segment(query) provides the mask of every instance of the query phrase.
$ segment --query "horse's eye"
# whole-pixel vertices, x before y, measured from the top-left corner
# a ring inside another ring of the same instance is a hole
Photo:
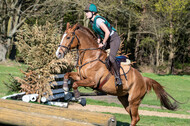
[[[70,37],[67,37],[67,39],[70,39]]]

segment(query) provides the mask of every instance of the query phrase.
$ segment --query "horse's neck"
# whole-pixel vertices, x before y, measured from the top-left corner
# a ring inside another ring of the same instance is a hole
[[[86,34],[82,31],[77,32],[79,33],[78,37],[79,37],[80,44],[79,49],[88,49],[95,48],[93,49],[98,48],[98,45],[94,38]]]
[[[94,59],[95,57],[98,58],[100,54],[102,57],[103,55],[102,59],[106,59],[104,58],[108,56],[107,55],[105,51],[100,51],[102,50],[98,49],[98,44],[94,38],[92,36],[88,35],[83,31],[79,31],[78,33],[78,37],[80,42],[79,48],[78,46],[79,52],[84,52],[79,54],[79,55],[82,54],[83,59],[85,56],[84,54],[91,56],[92,57],[89,57]],[[91,50],[92,51],[87,51],[87,50]]]

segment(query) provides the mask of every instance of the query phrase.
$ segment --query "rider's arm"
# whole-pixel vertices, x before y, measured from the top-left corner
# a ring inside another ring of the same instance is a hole
[[[102,24],[101,22],[100,27],[105,33],[105,34],[103,41],[104,46],[105,45],[109,37],[110,33],[109,29],[107,27],[103,22]]]

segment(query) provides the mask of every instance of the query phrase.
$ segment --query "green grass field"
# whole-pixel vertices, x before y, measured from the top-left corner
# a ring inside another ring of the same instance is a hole
[[[165,90],[172,96],[177,100],[181,102],[186,102],[189,98],[190,100],[190,75],[185,75],[181,76],[175,75],[158,75],[150,73],[143,73],[143,76],[149,77],[158,81],[161,85],[165,86]],[[14,92],[8,92],[8,90],[4,84],[3,85],[3,81],[8,82],[9,74],[13,75],[14,76],[23,76],[23,75],[20,71],[20,69],[26,69],[26,66],[22,64],[19,64],[15,62],[7,62],[9,63],[0,64],[0,97],[1,97]],[[167,118],[166,117],[146,116],[141,116],[141,119],[137,126],[181,126],[181,125],[185,126],[189,126],[190,124],[190,119]],[[143,107],[138,108],[142,110],[165,112],[173,113],[190,115],[190,105],[190,101],[188,102],[180,105],[179,109],[176,111],[172,111],[153,108]],[[150,93],[145,96],[142,102],[142,104],[144,104],[160,106],[160,102],[158,101],[156,96],[154,92],[152,90]],[[117,126],[128,126],[130,122],[130,117],[129,115],[119,114],[113,114],[117,119]],[[122,107],[122,105],[119,105],[115,103],[108,103],[101,101],[96,101],[91,99],[87,99],[87,104],[92,104],[108,106],[113,106]],[[92,92],[92,90],[87,88],[88,89],[80,88],[81,91],[88,92]]]
[[[190,119],[186,119],[170,118],[164,117],[148,116],[144,116],[140,115],[141,120],[137,123],[137,126],[189,126],[190,122]],[[108,113],[106,114],[111,114],[115,116],[117,120],[117,126],[128,126],[131,124],[129,124],[131,120],[130,121],[130,116],[128,115],[120,114],[116,114]]]
[[[8,61],[7,62],[1,63],[0,64],[0,97],[13,93],[14,92],[9,92],[7,88],[3,83],[4,82],[9,82],[10,74],[13,76],[15,76],[19,77],[23,76],[23,75],[20,70],[22,70],[20,69],[24,70],[26,69],[26,65],[20,64],[16,62]]]

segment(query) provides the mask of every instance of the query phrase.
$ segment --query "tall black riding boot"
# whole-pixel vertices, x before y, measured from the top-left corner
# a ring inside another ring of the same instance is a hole
[[[120,77],[120,69],[115,61],[114,63],[112,63],[114,70],[115,74],[116,84],[117,86],[121,86],[122,84],[122,79]]]

